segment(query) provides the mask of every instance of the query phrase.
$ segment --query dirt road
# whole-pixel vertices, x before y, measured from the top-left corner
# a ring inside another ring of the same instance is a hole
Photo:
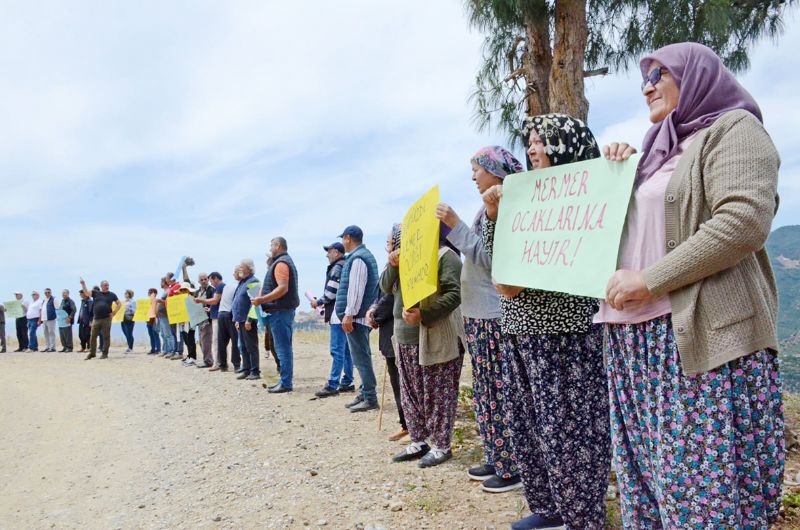
[[[84,362],[81,353],[0,354],[0,528],[398,528],[506,528],[524,512],[519,492],[496,495],[486,494],[466,478],[465,470],[479,452],[456,447],[454,460],[434,469],[420,470],[413,464],[393,464],[389,458],[403,446],[385,440],[397,425],[391,391],[387,391],[384,431],[377,433],[377,413],[350,414],[343,406],[353,394],[320,400],[312,399],[324,380],[330,362],[324,343],[300,337],[296,341],[295,392],[270,396],[259,382],[236,381],[232,373],[211,373],[140,353],[127,355],[114,348],[109,359]],[[264,383],[276,382],[274,362],[261,360],[266,367]],[[375,366],[379,376],[384,362],[375,354]],[[470,430],[468,422],[458,428]]]

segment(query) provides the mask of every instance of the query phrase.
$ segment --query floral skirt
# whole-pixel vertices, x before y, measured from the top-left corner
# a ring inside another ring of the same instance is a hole
[[[776,352],[761,350],[699,375],[683,375],[671,319],[668,315],[638,324],[607,324],[605,330],[614,460],[620,491],[624,527],[632,529],[766,529],[777,517],[780,504],[784,461],[784,426],[779,365]]]
[[[605,496],[609,479],[611,454],[610,447],[607,382],[602,353],[602,326],[595,325],[586,333],[539,335],[505,335],[504,382],[511,391],[511,427],[513,448],[523,485],[525,498],[532,513],[546,517],[561,516],[569,530],[601,530],[606,528]]]
[[[508,386],[504,384],[502,376],[503,352],[502,335],[499,319],[484,319],[464,318],[466,336],[472,364],[473,394],[473,404],[479,431],[483,442],[485,459],[488,465],[493,466],[498,477],[507,479],[519,474],[512,449],[510,425],[510,401],[508,397]]]

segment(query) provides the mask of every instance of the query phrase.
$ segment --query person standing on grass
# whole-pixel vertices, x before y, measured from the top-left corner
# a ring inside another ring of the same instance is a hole
[[[23,316],[17,318],[15,322],[17,341],[18,339],[18,347],[15,352],[27,351],[28,347],[27,320],[26,315],[29,305],[27,301],[23,299],[23,295],[22,292],[15,292],[15,299],[21,302],[23,312]]]
[[[61,299],[60,309],[66,313],[63,325],[59,327],[59,333],[62,346],[61,352],[73,352],[73,337],[72,326],[74,322],[77,311],[76,304],[70,297],[69,290],[62,290],[62,301]]]
[[[39,325],[43,327],[45,340],[45,347],[44,352],[55,352],[56,340],[55,332],[57,325],[57,317],[55,304],[51,289],[47,287],[44,291],[44,298],[41,311]]]
[[[340,242],[336,242],[322,248],[326,251],[329,264],[327,268],[325,285],[322,296],[310,302],[312,309],[324,308],[324,321],[330,325],[330,336],[329,347],[332,360],[331,369],[328,380],[324,388],[314,394],[318,397],[323,398],[337,395],[346,389],[354,389],[353,380],[353,366],[346,335],[338,318],[334,312],[334,307],[344,261],[344,247]]]
[[[85,294],[93,299],[93,318],[91,326],[90,347],[90,351],[85,360],[89,360],[96,357],[98,337],[102,336],[103,340],[103,345],[101,359],[107,359],[111,340],[110,333],[112,320],[121,307],[119,300],[116,294],[109,290],[109,281],[103,280],[100,284],[100,289],[89,292],[85,282],[81,277],[80,282],[82,290]]]
[[[26,314],[27,321],[28,341],[29,349],[26,351],[35,352],[39,351],[38,348],[37,329],[40,323],[42,307],[43,303],[38,292],[36,291],[31,292],[32,301],[29,305]]]
[[[125,300],[125,304],[123,320],[121,327],[126,340],[127,348],[124,353],[129,353],[133,352],[134,340],[133,332],[135,324],[133,317],[136,311],[136,303],[134,299],[134,292],[129,289],[124,292]]]
[[[271,393],[281,393],[293,391],[293,328],[296,309],[299,305],[298,282],[298,274],[292,258],[288,255],[288,245],[284,237],[276,237],[271,240],[270,253],[272,263],[266,274],[261,295],[252,300],[252,305],[260,305],[263,311],[269,314],[268,320],[276,352],[276,357],[280,362],[280,381],[268,390]]]
[[[366,317],[366,313],[378,297],[378,270],[375,258],[363,243],[363,232],[358,226],[350,225],[339,236],[347,253],[335,304],[335,311],[342,324],[343,329],[347,335],[347,339],[354,365],[358,371],[361,381],[360,394],[351,402],[344,406],[352,412],[359,412],[373,410],[379,408],[376,390],[376,380],[372,363],[369,335],[371,328]]]
[[[90,341],[92,314],[93,316],[93,301],[82,289],[79,293],[81,300],[81,304],[78,316],[78,329],[79,339],[81,346],[80,353],[84,353],[89,350]]]

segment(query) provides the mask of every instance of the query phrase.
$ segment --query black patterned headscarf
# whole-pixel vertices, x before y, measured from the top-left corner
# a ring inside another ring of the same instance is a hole
[[[551,113],[526,118],[523,127],[526,146],[528,142],[528,136],[531,130],[535,130],[543,142],[546,154],[552,166],[593,159],[601,156],[596,140],[591,131],[583,121],[565,114]]]

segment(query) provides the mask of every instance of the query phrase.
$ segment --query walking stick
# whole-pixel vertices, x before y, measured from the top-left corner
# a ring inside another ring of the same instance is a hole
[[[384,363],[382,390],[381,400],[378,421],[378,432],[382,431],[382,419],[384,407],[386,386],[387,369],[387,365],[388,364]]]

